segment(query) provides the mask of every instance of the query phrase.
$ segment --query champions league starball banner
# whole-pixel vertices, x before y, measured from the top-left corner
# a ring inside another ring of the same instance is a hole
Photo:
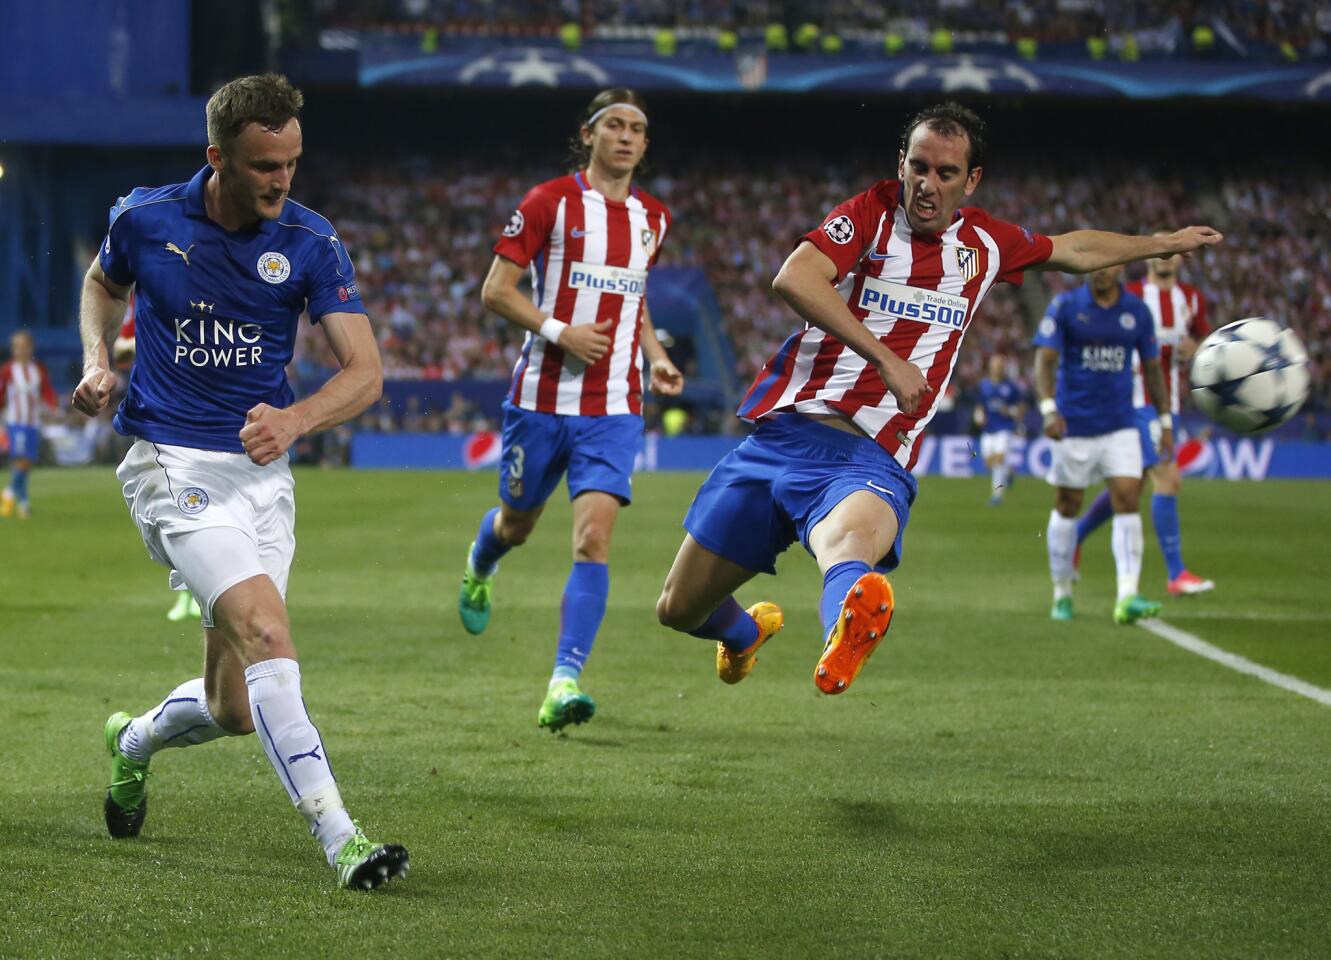
[[[1081,59],[1026,60],[997,53],[889,56],[848,51],[839,55],[770,55],[763,51],[723,54],[711,49],[693,49],[668,57],[611,43],[595,43],[577,52],[537,41],[497,47],[493,41],[452,41],[432,52],[423,51],[416,35],[364,33],[357,36],[358,78],[361,86],[402,85],[489,88],[596,88],[627,86],[644,90],[745,91],[800,93],[830,91],[865,93],[954,93],[968,91],[999,94],[1148,98],[1237,96],[1289,101],[1331,101],[1331,64],[1295,64],[1249,61],[1195,61],[1157,60],[1134,62]]]
[[[1256,438],[1207,437],[1186,439],[1179,445],[1177,457],[1185,477],[1257,481],[1279,478],[1331,479],[1331,444]],[[351,443],[351,466],[369,469],[416,469],[493,470],[499,466],[501,450],[500,435],[492,431],[466,435],[406,433],[358,433]],[[735,436],[664,436],[647,433],[634,471],[708,471],[743,439]],[[963,435],[926,435],[919,441],[922,446],[915,473],[920,476],[965,477],[988,474],[974,438]],[[1053,443],[1045,438],[1013,437],[1008,456],[1009,466],[1018,473],[1044,477],[1049,469]]]

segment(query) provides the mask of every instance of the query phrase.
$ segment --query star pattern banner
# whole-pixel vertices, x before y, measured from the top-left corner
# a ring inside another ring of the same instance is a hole
[[[481,41],[453,45],[434,53],[424,53],[411,37],[368,36],[359,47],[361,86],[403,85],[499,87],[592,88],[620,85],[652,90],[803,92],[836,91],[865,93],[972,92],[995,94],[1156,98],[1183,96],[1217,97],[1236,96],[1292,101],[1331,100],[1331,64],[1285,64],[1249,62],[1154,61],[1130,63],[1084,60],[1024,60],[988,54],[888,57],[701,53],[670,57],[616,52],[612,44],[599,44],[594,51],[572,53],[556,45],[495,46]]]

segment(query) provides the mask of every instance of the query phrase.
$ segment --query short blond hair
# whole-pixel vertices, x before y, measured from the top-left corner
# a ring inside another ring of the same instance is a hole
[[[265,130],[276,131],[298,116],[303,104],[303,95],[284,75],[269,73],[238,78],[225,84],[212,95],[206,105],[207,131],[210,144],[216,145],[223,153],[227,153],[245,126],[252,122],[260,124]]]

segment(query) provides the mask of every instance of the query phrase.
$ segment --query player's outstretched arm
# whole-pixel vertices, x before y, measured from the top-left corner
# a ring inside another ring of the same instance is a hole
[[[684,383],[683,375],[672,362],[657,336],[650,316],[650,312],[644,301],[641,340],[643,353],[649,365],[650,379],[650,386],[653,392],[665,396],[677,396],[682,392]]]
[[[1057,440],[1062,439],[1066,431],[1066,424],[1057,408],[1055,397],[1057,373],[1060,358],[1057,350],[1049,347],[1037,347],[1035,361],[1035,379],[1036,391],[1043,420],[1043,432],[1047,437]]]
[[[84,277],[80,306],[79,326],[83,352],[83,375],[72,396],[72,406],[85,415],[94,416],[106,407],[116,382],[108,357],[108,341],[113,331],[117,331],[125,311],[130,288],[117,284],[107,277],[99,261],[95,258]]]
[[[248,411],[246,424],[238,434],[246,452],[256,464],[265,465],[279,458],[299,436],[325,429],[355,417],[377,401],[382,393],[382,364],[376,340],[367,316],[359,313],[329,313],[319,320],[341,369],[315,393],[285,409],[278,408],[262,403]]]
[[[1222,241],[1222,234],[1208,226],[1190,226],[1169,234],[1154,236],[1135,236],[1096,230],[1080,230],[1051,237],[1053,248],[1050,259],[1030,269],[1051,270],[1073,273],[1085,273],[1119,264],[1176,254],[1187,254]]]
[[[836,266],[829,257],[810,243],[799,244],[787,259],[773,281],[773,289],[809,324],[827,332],[872,364],[896,398],[903,413],[914,414],[926,394],[933,392],[919,368],[899,357],[887,348],[857,320],[833,286],[837,276]]]
[[[599,360],[608,352],[611,342],[607,332],[613,325],[610,321],[573,326],[554,317],[546,317],[517,287],[525,269],[507,258],[497,255],[482,286],[482,302],[486,309],[523,328],[543,337],[589,365]]]

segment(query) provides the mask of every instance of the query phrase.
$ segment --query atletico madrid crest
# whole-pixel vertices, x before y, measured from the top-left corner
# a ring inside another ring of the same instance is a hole
[[[977,275],[979,267],[979,252],[977,248],[961,246],[955,248],[958,272],[965,281],[970,281]]]
[[[644,250],[649,257],[654,253],[656,241],[656,232],[648,227],[641,230],[641,242]]]

